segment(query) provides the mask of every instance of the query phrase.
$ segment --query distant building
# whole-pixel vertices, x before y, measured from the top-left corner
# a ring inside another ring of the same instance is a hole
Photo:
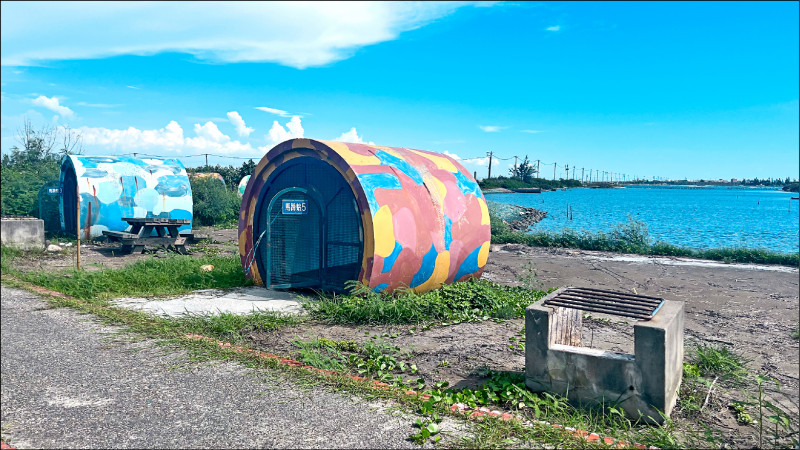
[[[738,179],[734,178],[732,178],[731,181],[731,183],[738,183],[739,181]]]

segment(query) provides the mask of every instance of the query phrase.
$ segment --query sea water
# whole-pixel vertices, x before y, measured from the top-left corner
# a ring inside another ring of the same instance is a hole
[[[764,249],[784,253],[799,252],[800,204],[790,198],[799,194],[772,189],[720,187],[664,186],[628,186],[624,188],[597,189],[581,188],[543,192],[539,194],[518,193],[486,194],[487,200],[535,208],[547,212],[548,216],[532,227],[531,231],[559,232],[568,229],[593,232],[610,232],[616,225],[628,223],[632,219],[646,224],[652,240],[695,249],[732,248]]]

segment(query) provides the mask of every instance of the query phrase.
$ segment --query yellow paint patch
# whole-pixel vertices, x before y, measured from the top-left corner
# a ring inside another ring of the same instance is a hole
[[[479,267],[484,267],[488,259],[490,246],[490,241],[486,241],[481,247],[479,251],[477,262]]]
[[[247,222],[246,227],[252,230],[252,228],[254,220],[254,211],[257,203],[255,199],[251,199],[248,210]]]
[[[275,169],[276,167],[274,164],[270,163],[265,170],[261,173],[261,177],[264,182],[266,182],[268,178]]]
[[[433,273],[429,279],[415,288],[414,291],[418,293],[424,293],[441,287],[448,277],[450,269],[450,255],[449,251],[442,251],[437,256]]]
[[[294,139],[292,143],[292,147],[293,149],[300,148],[314,148],[310,140],[302,138],[297,138],[299,139]]]
[[[392,214],[388,206],[384,205],[377,211],[373,217],[373,224],[375,228],[375,254],[385,258],[391,255],[395,246],[395,237],[393,231],[393,227]]]
[[[362,155],[351,151],[347,145],[341,142],[329,141],[322,141],[343,158],[350,165],[380,165],[380,159],[373,155]]]
[[[242,258],[246,257],[245,241],[245,237],[248,229],[244,229],[239,235],[238,243],[239,253]]]
[[[423,180],[430,193],[434,199],[437,206],[444,210],[443,206],[445,198],[447,191],[447,189],[443,182],[427,173],[423,174]]]
[[[439,168],[453,173],[458,172],[458,168],[452,163],[452,161],[444,157],[432,155],[430,154],[414,150],[409,150],[430,160]]]
[[[481,225],[490,225],[490,218],[488,209],[487,205],[485,201],[479,198],[478,197],[478,201],[481,209]]]

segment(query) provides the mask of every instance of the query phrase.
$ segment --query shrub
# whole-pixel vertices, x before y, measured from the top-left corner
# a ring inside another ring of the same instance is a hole
[[[222,183],[215,179],[209,179],[190,179],[193,199],[193,208],[194,212],[193,219],[195,225],[226,225],[236,221],[238,217],[241,201],[236,192],[228,190]]]

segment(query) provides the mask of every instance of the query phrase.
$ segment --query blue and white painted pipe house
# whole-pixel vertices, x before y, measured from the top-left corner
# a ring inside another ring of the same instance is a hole
[[[68,234],[74,235],[78,226],[76,216],[79,201],[80,207],[80,232],[83,239],[102,236],[103,230],[130,231],[130,225],[122,219],[128,217],[154,217],[192,220],[193,206],[191,187],[185,167],[178,159],[137,158],[118,156],[98,156],[68,155],[63,158],[61,164],[60,179],[62,190],[61,202],[59,206],[62,230]],[[191,230],[191,224],[180,227],[178,231]]]

